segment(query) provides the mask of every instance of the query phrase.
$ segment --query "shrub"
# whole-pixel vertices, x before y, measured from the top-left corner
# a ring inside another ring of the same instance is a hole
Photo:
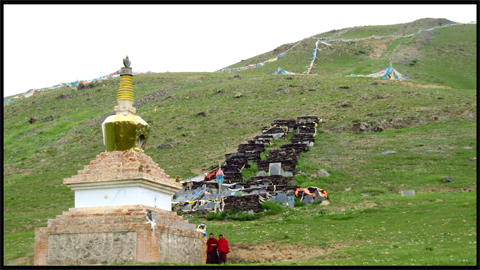
[[[247,169],[243,169],[241,173],[242,173],[242,177],[244,181],[248,180],[251,176],[252,177],[256,176],[258,172],[258,168],[257,164],[249,162],[250,168]]]
[[[245,212],[241,211],[243,212],[238,212],[234,215],[229,216],[228,218],[232,220],[244,221],[248,221],[252,220],[257,219],[260,217],[259,215],[249,214]]]
[[[211,213],[206,215],[205,218],[210,221],[211,220],[225,220],[227,213],[226,211],[221,211],[223,212],[215,213]]]
[[[275,202],[270,202],[269,201],[261,203],[261,208],[265,215],[272,215],[280,213],[285,209],[282,206]]]
[[[296,197],[294,197],[294,207],[302,207],[306,205],[300,201],[300,198]]]

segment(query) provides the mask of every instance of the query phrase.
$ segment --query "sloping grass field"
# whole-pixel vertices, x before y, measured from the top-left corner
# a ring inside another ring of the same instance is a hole
[[[196,216],[192,222],[205,222],[209,233],[222,234],[230,241],[232,264],[267,265],[477,265],[477,161],[476,29],[473,24],[440,29],[411,38],[335,44],[321,52],[312,76],[287,76],[271,75],[279,66],[288,71],[303,72],[310,63],[315,41],[311,39],[293,49],[284,57],[263,67],[238,72],[240,79],[228,73],[164,73],[133,76],[136,113],[151,125],[151,134],[144,153],[150,156],[171,176],[191,177],[207,171],[210,166],[224,160],[224,154],[236,151],[238,145],[259,134],[261,128],[277,119],[292,119],[305,114],[317,115],[324,120],[319,125],[314,148],[300,156],[295,177],[301,187],[315,186],[325,189],[330,197],[330,205],[315,204],[280,210],[275,214],[251,221],[211,220]],[[74,206],[74,193],[63,185],[63,179],[74,175],[104,150],[100,125],[107,116],[113,114],[120,78],[113,78],[80,90],[65,88],[21,100],[4,107],[4,263],[33,265],[34,227],[47,227],[47,221]],[[420,26],[432,27],[433,19],[424,19],[410,24],[391,26],[363,27],[370,32],[348,31],[348,35],[369,36],[371,32],[385,35],[401,29],[408,35]],[[412,119],[399,128],[390,127],[380,132],[355,133],[352,128],[356,122],[383,120]],[[369,74],[388,67],[390,61],[398,71],[415,80],[409,83],[345,76],[351,74]],[[274,55],[268,51],[265,58],[258,56],[235,65],[240,66],[265,60]],[[245,246],[258,250],[250,259],[240,258],[239,254],[248,252]],[[319,169],[325,169],[332,175],[328,177],[314,176]],[[415,190],[415,196],[400,196],[402,190]],[[453,177],[453,182],[446,183],[441,180],[445,176]],[[38,119],[34,124],[28,123],[31,116]],[[233,98],[237,92],[243,93],[241,98]],[[161,143],[172,147],[158,149]],[[306,251],[295,255],[294,249]],[[395,151],[395,154],[381,154],[386,151]],[[200,112],[205,112],[206,116],[196,116]],[[287,143],[280,138],[278,144]]]

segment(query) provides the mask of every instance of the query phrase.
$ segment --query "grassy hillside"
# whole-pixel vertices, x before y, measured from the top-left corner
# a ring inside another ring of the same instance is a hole
[[[150,156],[171,176],[189,177],[203,172],[212,165],[224,160],[224,154],[234,152],[237,146],[260,132],[261,127],[277,119],[290,119],[307,113],[323,117],[314,147],[299,158],[296,179],[301,186],[316,186],[326,189],[331,198],[329,206],[315,204],[282,211],[278,214],[250,222],[230,221],[209,221],[197,216],[193,222],[206,222],[208,231],[216,234],[223,233],[231,244],[232,260],[237,253],[237,261],[289,265],[477,265],[476,162],[477,139],[476,126],[476,52],[476,34],[472,25],[438,29],[424,42],[425,37],[367,43],[342,44],[334,48],[329,56],[322,56],[314,72],[322,76],[275,76],[270,74],[279,66],[292,72],[303,72],[310,61],[315,40],[293,49],[293,53],[263,67],[240,72],[240,78],[233,78],[233,74],[209,73],[165,73],[134,76],[135,106],[139,115],[151,125],[151,135],[145,153]],[[100,125],[107,116],[113,114],[120,78],[113,78],[93,87],[74,91],[67,88],[16,101],[4,109],[4,265],[18,258],[17,263],[32,264],[35,227],[47,226],[47,221],[74,206],[74,193],[63,185],[63,179],[74,175],[104,150]],[[369,78],[350,78],[342,75],[371,73],[388,66],[389,56],[397,60],[396,69],[413,79],[414,83],[391,82]],[[365,134],[356,134],[352,129],[355,122],[383,121],[397,121],[403,125]],[[381,58],[371,58],[365,54],[354,55],[360,50],[375,50],[385,45]],[[323,168],[331,173],[331,177],[318,177],[311,175]],[[256,251],[249,259],[240,259],[238,254],[248,254],[247,244]],[[415,190],[415,197],[401,197],[399,190]],[[450,176],[455,180],[449,184],[441,181],[443,176]],[[160,144],[170,144],[172,148],[156,149]],[[410,67],[412,53],[419,60]],[[31,116],[39,119],[33,125],[28,122]],[[394,150],[397,154],[383,155],[386,150]],[[238,91],[244,95],[238,99],[233,98]],[[204,111],[207,117],[195,116]]]
[[[397,70],[417,82],[439,84],[459,88],[476,89],[476,25],[464,25],[448,27],[417,33],[421,29],[426,29],[454,22],[443,19],[422,19],[410,23],[385,26],[364,26],[342,29],[313,36],[316,37],[327,37],[348,29],[349,31],[338,36],[339,39],[365,38],[374,35],[379,36],[416,34],[411,37],[395,39],[394,38],[376,39],[354,42],[331,42],[331,47],[320,44],[315,65],[310,74],[330,75],[371,74],[387,67],[392,63]],[[286,56],[264,66],[234,73],[251,73],[272,74],[279,67],[291,72],[300,73],[307,71],[311,61],[317,39],[313,38],[308,38],[289,51]],[[261,62],[276,56],[298,42],[298,41],[283,45],[276,49],[232,65],[227,68],[239,67]]]

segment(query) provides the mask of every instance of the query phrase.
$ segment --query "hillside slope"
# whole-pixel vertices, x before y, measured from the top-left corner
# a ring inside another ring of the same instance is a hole
[[[320,44],[312,74],[333,75],[368,74],[377,72],[387,67],[392,63],[397,70],[418,82],[440,84],[458,88],[471,89],[476,88],[476,25],[459,25],[417,33],[420,30],[454,23],[445,19],[421,19],[410,23],[382,26],[365,26],[334,30],[305,39],[292,49],[283,57],[272,63],[268,63],[264,66],[234,73],[251,73],[272,74],[279,67],[292,72],[299,73],[307,71],[310,64],[315,47],[316,38],[329,37],[347,30],[348,31],[335,37],[335,39],[344,39],[363,38],[373,36],[405,35],[416,34],[410,37],[396,39],[392,38],[373,39],[355,42],[332,42],[330,47]],[[292,47],[299,41],[285,44],[273,50],[229,66],[226,68],[235,68],[265,61]]]
[[[422,58],[411,68],[429,80],[406,83],[342,76],[346,74],[377,71],[389,64],[365,55],[345,57],[344,52],[351,54],[362,49],[345,44],[338,48],[329,68],[324,68],[321,76],[271,76],[280,61],[290,61],[291,66],[280,64],[288,71],[303,64],[300,52],[260,68],[244,71],[238,79],[227,73],[171,73],[138,75],[133,77],[135,102],[138,114],[151,125],[151,134],[145,152],[171,176],[189,177],[203,172],[224,159],[224,154],[236,151],[237,145],[250,139],[264,126],[276,119],[291,119],[307,113],[323,117],[314,148],[299,157],[296,179],[301,187],[316,186],[326,189],[331,197],[329,206],[312,205],[286,210],[276,215],[251,222],[229,221],[207,221],[197,217],[192,222],[207,222],[208,232],[224,234],[232,245],[232,253],[247,252],[245,246],[258,250],[256,259],[240,258],[236,262],[261,262],[265,264],[380,265],[476,265],[476,161],[477,137],[476,84],[464,77],[438,77],[437,64],[457,52],[457,66],[469,66],[476,57],[476,47],[471,47],[472,33],[468,25],[456,27],[456,35],[448,27],[436,32],[417,50],[432,54],[429,62]],[[35,227],[47,226],[47,221],[74,206],[74,193],[63,185],[63,179],[74,175],[104,150],[100,125],[107,116],[113,114],[120,78],[112,78],[76,91],[66,88],[19,100],[4,108],[4,264],[24,256],[26,264],[31,264]],[[283,247],[292,247],[316,250],[310,255],[288,255]],[[415,197],[402,197],[397,193],[401,190],[416,190]],[[320,177],[313,175],[322,168],[331,173],[331,177]],[[451,44],[462,45],[463,51],[449,49]],[[443,176],[451,176],[455,181],[447,183],[441,181]],[[395,48],[407,50],[407,43],[400,43]],[[476,74],[468,70],[465,74],[476,80]],[[370,127],[359,132],[359,123]],[[401,67],[395,65],[404,74],[413,77]],[[382,129],[372,130],[373,125],[382,125]],[[397,152],[390,155],[381,154],[388,150]],[[244,95],[240,98],[233,98],[238,91]],[[264,248],[272,250],[268,256],[263,252]],[[28,123],[32,116],[38,119],[33,123]],[[207,116],[196,116],[203,111]],[[311,46],[303,52],[310,53]]]

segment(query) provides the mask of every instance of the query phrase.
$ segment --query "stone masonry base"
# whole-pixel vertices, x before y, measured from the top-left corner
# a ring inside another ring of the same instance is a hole
[[[35,228],[35,237],[34,265],[67,265],[71,264],[84,265],[106,264],[128,262],[164,262],[202,264],[206,264],[206,244],[207,238],[202,233],[197,231],[194,224],[190,224],[174,212],[152,208],[142,205],[73,208],[54,219],[48,220],[48,227]],[[151,225],[147,223],[146,214],[149,209],[153,210],[152,215],[156,223],[155,231],[151,230]]]

